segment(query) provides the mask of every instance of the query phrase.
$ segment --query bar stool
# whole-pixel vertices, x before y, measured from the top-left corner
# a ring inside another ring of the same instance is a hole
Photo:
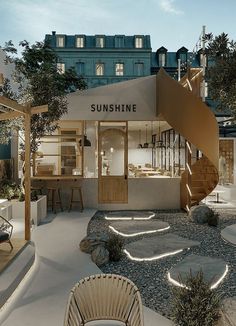
[[[60,188],[56,187],[51,187],[46,189],[48,190],[47,197],[47,203],[48,209],[51,204],[52,211],[55,213],[56,213],[56,207],[59,203],[62,212],[63,210],[63,208],[61,199],[61,195]]]
[[[39,187],[31,186],[31,191],[35,191],[37,194],[38,195],[43,195],[42,188],[43,187]]]
[[[72,204],[76,203],[80,203],[80,211],[82,212],[84,208],[83,203],[82,191],[82,187],[80,186],[76,186],[78,187],[72,187],[71,190],[71,196],[70,203],[68,211],[69,213],[72,207]],[[74,198],[75,193],[76,195],[76,191],[79,196],[79,198],[77,200],[75,199]]]

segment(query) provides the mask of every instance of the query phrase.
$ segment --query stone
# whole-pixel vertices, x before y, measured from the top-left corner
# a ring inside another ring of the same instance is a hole
[[[91,256],[92,261],[98,266],[100,266],[108,262],[109,260],[109,251],[102,245],[100,245],[96,247],[97,248],[93,250]]]
[[[110,220],[148,220],[152,219],[155,215],[155,213],[151,211],[130,211],[127,210],[123,211],[117,211],[109,212],[105,214],[105,219]]]
[[[91,254],[93,250],[97,247],[101,245],[105,245],[106,242],[108,242],[109,236],[104,234],[98,233],[92,233],[88,235],[83,239],[81,240],[80,244],[80,248],[82,252],[89,253]]]
[[[113,222],[109,227],[112,231],[121,235],[121,236],[130,237],[147,233],[152,233],[159,232],[167,230],[170,226],[169,223],[158,220],[149,221],[151,220],[144,221],[136,220],[132,220],[130,221],[125,221]]]
[[[125,252],[131,259],[138,260],[153,260],[162,258],[176,254],[180,252],[184,249],[188,249],[189,247],[199,245],[200,243],[196,241],[188,240],[190,239],[183,238],[177,235],[169,233],[164,235],[156,235],[152,237],[146,238],[130,243],[125,246]]]
[[[233,298],[228,298],[223,300],[222,306],[220,314],[220,318],[216,326],[235,326],[236,324],[236,297],[231,297]]]
[[[170,278],[176,282],[180,282],[180,280],[183,284],[190,273],[194,276],[199,272],[202,271],[204,281],[210,284],[210,286],[214,286],[219,279],[223,276],[226,270],[226,263],[222,260],[223,259],[197,255],[193,254],[188,256],[181,261],[175,266],[170,269],[169,274]]]
[[[198,224],[203,224],[208,222],[208,218],[212,213],[212,209],[205,205],[199,205],[191,208],[190,212],[190,216],[193,221]]]
[[[221,231],[221,237],[226,241],[235,246],[236,246],[236,224],[235,224],[228,226]]]

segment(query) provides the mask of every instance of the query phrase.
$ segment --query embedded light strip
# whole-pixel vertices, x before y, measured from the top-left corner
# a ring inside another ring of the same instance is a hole
[[[162,229],[152,230],[147,231],[143,231],[131,234],[127,234],[117,231],[113,226],[109,226],[110,229],[117,234],[122,236],[125,237],[132,237],[145,234],[149,234],[157,232],[161,232],[169,229],[171,227],[169,226]]]
[[[192,196],[192,193],[188,184],[186,184],[186,186],[190,196]]]
[[[190,153],[191,155],[192,153],[192,151],[188,141],[186,141],[186,144]]]
[[[126,220],[149,220],[155,216],[155,213],[151,214],[150,216],[146,217],[108,217],[107,214],[104,218],[107,220],[121,220],[119,221]]]
[[[187,286],[182,283],[179,282],[175,280],[170,276],[170,272],[168,272],[167,275],[167,277],[170,283],[174,284],[176,286],[184,288],[189,289]]]
[[[183,251],[183,249],[177,250],[173,252],[168,252],[170,253],[163,254],[149,258],[148,257],[146,258],[138,258],[131,256],[131,254],[125,249],[124,248],[124,252],[128,257],[129,258],[134,261],[141,261],[139,262],[146,261],[151,261],[158,260],[162,258],[177,254]]]
[[[229,270],[229,266],[227,264],[225,270],[223,274],[216,283],[213,284],[210,288],[210,289],[214,289],[218,287],[219,284],[223,281],[227,274]],[[175,280],[170,276],[170,272],[168,272],[167,275],[168,280],[173,284],[176,286],[188,289],[191,289],[189,288],[185,285],[184,284],[179,282]]]
[[[229,271],[229,266],[226,264],[225,270],[223,274],[218,281],[211,286],[210,289],[214,289],[218,287],[218,286],[223,280],[226,276]]]
[[[190,167],[188,163],[186,163],[187,168],[190,174],[191,176],[192,174],[192,172]]]

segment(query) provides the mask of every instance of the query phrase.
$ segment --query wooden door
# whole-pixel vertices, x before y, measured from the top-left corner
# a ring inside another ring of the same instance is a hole
[[[127,177],[128,169],[128,157],[127,152],[128,148],[127,139],[127,122],[100,122],[98,131],[99,135],[99,141],[98,148],[99,152],[98,159],[98,203],[128,203],[128,181]]]

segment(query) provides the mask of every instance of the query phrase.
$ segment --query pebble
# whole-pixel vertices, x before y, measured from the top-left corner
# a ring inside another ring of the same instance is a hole
[[[130,279],[136,284],[140,291],[143,303],[150,308],[163,315],[170,318],[171,314],[172,290],[172,286],[167,279],[167,271],[188,255],[193,253],[198,255],[216,257],[222,258],[230,267],[229,273],[225,279],[219,286],[216,291],[222,294],[223,298],[236,296],[236,259],[235,248],[221,239],[220,231],[227,226],[236,223],[236,209],[229,210],[216,210],[220,214],[218,227],[211,227],[206,224],[200,225],[193,222],[188,218],[187,214],[178,210],[168,210],[170,211],[158,210],[154,211],[156,214],[155,218],[169,223],[171,227],[167,232],[171,232],[183,237],[201,242],[200,246],[193,247],[189,250],[185,250],[181,253],[177,255],[168,257],[157,261],[143,262],[135,262],[130,260],[125,256],[118,262],[110,262],[100,267],[103,273],[113,273],[120,274]],[[88,226],[88,233],[99,231],[109,234],[111,232],[108,227],[111,222],[104,219],[104,212],[98,211],[92,218]],[[143,235],[133,238],[125,238],[125,244],[143,238]],[[147,237],[154,235],[145,235]]]

